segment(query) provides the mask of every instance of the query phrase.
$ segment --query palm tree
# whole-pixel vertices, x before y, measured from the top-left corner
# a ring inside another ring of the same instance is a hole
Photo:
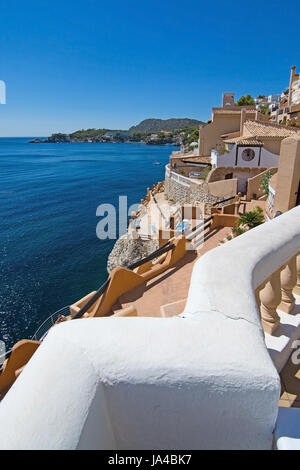
[[[247,212],[240,216],[239,220],[237,221],[237,225],[238,227],[243,226],[249,228],[247,229],[251,229],[263,223],[264,223],[265,218],[264,217],[263,211],[261,207],[257,206],[254,210]]]

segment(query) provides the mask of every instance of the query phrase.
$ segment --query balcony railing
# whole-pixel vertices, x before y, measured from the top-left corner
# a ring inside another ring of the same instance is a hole
[[[191,183],[202,184],[202,180],[197,181],[197,179],[192,179],[188,177],[181,175],[175,171],[170,169],[169,163],[165,168],[165,173],[166,177],[168,177],[177,182],[183,186],[189,187]]]

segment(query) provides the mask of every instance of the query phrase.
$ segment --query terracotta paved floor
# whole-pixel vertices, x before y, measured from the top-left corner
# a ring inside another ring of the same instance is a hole
[[[202,255],[211,249],[216,247],[223,238],[230,232],[230,228],[223,228],[211,234],[198,253],[190,251],[173,267],[151,280],[145,285],[136,288],[120,297],[119,302],[123,308],[133,303],[139,316],[161,316],[161,306],[182,300],[187,298],[191,275],[194,263]],[[174,315],[181,313],[174,308]]]
[[[257,207],[258,206],[265,210],[265,207],[266,201],[254,200],[250,200],[252,201],[242,201],[240,205],[239,212],[241,214],[242,214],[246,211],[251,211]]]

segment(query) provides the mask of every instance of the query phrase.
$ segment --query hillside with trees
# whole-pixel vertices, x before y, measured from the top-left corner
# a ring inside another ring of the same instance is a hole
[[[45,140],[35,139],[29,143],[71,143],[82,142],[105,143],[114,142],[118,143],[127,142],[141,142],[148,145],[160,145],[171,144],[176,146],[183,145],[189,145],[194,141],[198,141],[199,131],[199,125],[205,123],[192,119],[185,118],[181,119],[169,119],[165,120],[157,119],[146,119],[136,126],[132,126],[129,130],[112,130],[104,128],[97,129],[93,128],[78,130],[69,134],[57,133],[53,134]]]
[[[142,121],[136,126],[132,126],[129,130],[131,132],[151,132],[168,131],[172,131],[188,127],[195,127],[205,123],[198,120],[186,118],[174,118],[168,119],[162,120],[164,119],[159,119],[149,118],[151,119],[146,119]]]

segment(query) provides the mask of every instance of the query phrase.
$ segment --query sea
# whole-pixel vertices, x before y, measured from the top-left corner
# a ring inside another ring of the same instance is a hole
[[[165,166],[169,160],[170,153],[178,148],[171,146],[149,146],[139,143],[77,143],[55,144],[28,144],[32,137],[22,138],[0,138],[0,338],[9,349],[17,340],[31,337],[43,320],[59,309],[74,302],[101,285],[107,277],[107,258],[116,240],[97,238],[96,229],[100,217],[95,214],[100,204],[113,204],[118,215],[119,196],[128,196],[128,206],[137,203],[145,196],[147,187],[164,179]]]

